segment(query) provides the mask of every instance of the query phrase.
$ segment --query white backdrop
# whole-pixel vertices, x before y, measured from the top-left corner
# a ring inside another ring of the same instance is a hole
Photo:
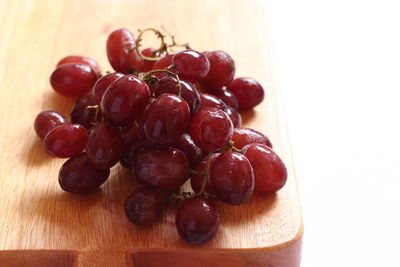
[[[270,33],[280,84],[283,91],[295,164],[302,201],[305,229],[302,267],[327,267],[360,266],[367,267],[400,266],[399,252],[400,246],[400,156],[400,1],[315,0],[290,1],[286,0],[263,1],[267,8]]]

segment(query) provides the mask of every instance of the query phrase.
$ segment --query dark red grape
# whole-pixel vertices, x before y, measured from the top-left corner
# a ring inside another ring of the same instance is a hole
[[[145,60],[144,59],[140,69],[141,72],[146,72],[150,71],[155,63],[155,61]],[[148,47],[150,48],[146,48],[141,51],[142,55],[146,56],[147,57],[154,57],[155,55],[156,49],[152,48]]]
[[[248,128],[235,128],[231,139],[234,143],[234,145],[237,149],[241,149],[246,145],[254,143],[258,143],[266,145],[272,148],[272,145],[268,137],[261,133],[255,130]]]
[[[236,78],[227,86],[227,90],[231,91],[236,97],[238,101],[239,105],[239,110],[245,110],[250,109],[256,106],[262,102],[264,98],[264,90],[262,86],[255,80],[251,78]]]
[[[102,70],[100,66],[95,60],[84,56],[80,56],[72,55],[73,56],[69,56],[65,57],[58,62],[56,67],[58,67],[65,64],[72,63],[76,63],[85,64],[92,68],[96,73],[99,78],[101,75]]]
[[[53,129],[45,136],[44,141],[44,147],[47,153],[55,157],[64,158],[71,157],[83,151],[86,147],[88,140],[88,134],[86,128],[81,125],[77,124],[62,124]]]
[[[87,155],[90,160],[95,167],[101,169],[108,169],[115,165],[118,161],[122,154],[123,150],[123,141],[120,133],[118,129],[109,126],[105,123],[98,123],[94,128],[91,133],[89,137],[87,148]]]
[[[109,86],[103,96],[101,103],[101,111],[106,121],[114,126],[126,126],[132,123],[143,110],[146,106],[150,98],[150,93],[147,84],[133,75],[128,74],[118,79]]]
[[[99,121],[101,118],[101,114],[100,110],[96,110],[96,108],[90,108],[90,106],[100,105],[98,101],[91,91],[89,91],[78,98],[75,102],[72,108],[71,113],[71,122],[83,125],[88,130],[92,128],[96,121]]]
[[[85,153],[80,153],[67,160],[62,166],[59,172],[59,183],[62,189],[68,192],[75,193],[86,193],[94,190],[104,183],[108,178],[110,173],[110,169],[99,170],[101,169],[96,169],[94,165],[90,161]]]
[[[128,219],[133,223],[138,225],[147,226],[151,225],[161,220],[162,218],[164,208],[166,208],[166,193],[152,188],[145,187],[141,187],[136,189],[128,198],[125,203],[125,213]]]
[[[97,80],[97,81],[94,85],[92,90],[92,94],[95,96],[99,104],[101,101],[102,97],[104,94],[104,93],[111,83],[120,78],[124,76],[124,74],[116,72],[117,73],[110,73],[104,76]]]
[[[179,141],[176,146],[179,149],[185,154],[189,162],[190,166],[194,167],[199,162],[203,155],[203,153],[202,149],[195,145],[195,144],[189,134],[185,133],[181,137]]]
[[[234,61],[226,52],[222,51],[213,51],[211,52],[205,52],[203,53],[208,59],[210,63],[210,69],[207,75],[201,81],[204,87],[210,89],[219,88],[223,86],[227,85],[233,80],[235,73],[235,65]]]
[[[200,192],[204,176],[200,173],[205,173],[207,170],[207,164],[210,171],[216,158],[221,154],[219,153],[213,153],[203,158],[202,158],[200,162],[197,165],[195,169],[198,173],[195,173],[191,175],[191,179],[190,179],[192,190],[193,188],[194,192],[198,193]],[[209,170],[206,179],[206,184],[205,191],[210,194],[215,194],[215,193],[210,183],[210,172]]]
[[[135,162],[134,171],[136,178],[139,183],[157,188],[163,190],[173,190],[178,188],[183,185],[188,178],[189,170],[188,162],[184,153],[177,149],[172,148],[161,150],[151,150],[138,155]]]
[[[172,62],[174,64],[174,68],[179,75],[180,78],[191,81],[198,81],[205,77],[209,71],[210,67],[210,64],[206,56],[203,55],[203,54],[193,50],[184,50],[174,55]]]
[[[34,124],[34,128],[39,138],[42,139],[53,129],[59,125],[68,123],[68,121],[65,117],[58,113],[54,111],[44,111],[40,113],[39,113],[36,118]]]
[[[210,184],[218,198],[223,201],[233,205],[240,205],[250,198],[254,189],[254,176],[251,164],[245,156],[236,152],[225,152],[218,156],[215,160],[210,172]]]
[[[225,103],[222,100],[215,96],[207,93],[200,93],[201,104],[200,109],[207,108],[217,108],[225,111],[225,110],[227,107]]]
[[[265,145],[259,144],[249,144],[244,147],[243,150],[244,155],[247,157],[251,164],[254,172],[255,180],[255,186],[254,190],[258,192],[267,193],[271,193],[275,192],[279,190],[285,185],[287,178],[287,170],[285,165],[281,159],[272,149]]]
[[[171,145],[175,144],[186,130],[190,120],[190,110],[188,104],[181,97],[171,94],[163,94],[154,101],[147,112],[143,127],[147,138],[151,143],[163,146]]]
[[[196,113],[200,108],[201,100],[200,95],[190,82],[180,81],[181,88],[180,93],[181,91],[181,97],[186,101],[190,108],[192,114]],[[177,79],[172,76],[168,75],[163,77],[158,81],[155,92],[155,96],[159,96],[165,93],[169,93],[179,95],[179,91]]]
[[[109,61],[114,70],[126,74],[133,73],[134,71],[138,71],[143,61],[134,48],[135,48],[136,44],[134,36],[129,30],[125,29],[117,29],[111,33],[108,37],[106,45],[107,55]]]
[[[195,198],[187,199],[179,208],[176,213],[176,217],[175,219],[177,230],[182,239],[191,244],[200,244],[208,241],[212,239],[215,235],[219,227],[220,223],[220,217],[218,212],[213,204],[208,200],[204,198],[197,197]]]
[[[236,110],[238,109],[238,101],[235,95],[234,95],[228,90],[226,90],[222,88],[218,88],[211,91],[209,93],[215,96],[224,102],[227,106],[232,108]]]
[[[222,148],[227,144],[231,137],[233,132],[233,125],[228,115],[223,111],[219,109],[213,108],[203,108],[193,116],[190,123],[190,134],[192,138],[196,145],[205,150],[210,151],[214,151],[218,150]]]
[[[82,95],[91,89],[97,80],[97,75],[95,71],[90,67],[88,65],[76,63],[68,63],[60,66],[51,74],[50,81],[51,85],[55,91],[63,95],[72,97],[76,97]]]
[[[139,121],[136,121],[128,127],[124,129],[122,133],[123,139],[123,154],[120,159],[121,165],[128,169],[132,169],[133,162],[138,154],[154,147],[150,144],[144,136],[144,131],[140,128],[143,128]]]
[[[240,113],[236,110],[230,107],[227,107],[224,111],[228,114],[232,122],[234,127],[241,127],[242,123],[242,119]]]

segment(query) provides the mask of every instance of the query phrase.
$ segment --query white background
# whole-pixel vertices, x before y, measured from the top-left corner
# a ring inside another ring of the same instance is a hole
[[[284,101],[295,164],[302,201],[305,226],[302,267],[383,266],[400,266],[400,220],[398,214],[400,210],[400,1],[312,0],[290,1],[284,0],[264,1],[267,9],[270,34],[280,84],[284,94]]]

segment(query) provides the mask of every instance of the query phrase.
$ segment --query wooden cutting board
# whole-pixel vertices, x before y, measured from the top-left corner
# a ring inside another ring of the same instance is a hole
[[[114,1],[106,0],[53,0],[21,1],[1,0],[0,5],[0,121],[1,130],[0,143],[0,266],[134,266],[138,267],[181,266],[268,266],[273,267],[299,266],[303,227],[295,176],[282,106],[271,63],[265,10],[257,1],[169,0],[125,0]],[[114,28],[126,27],[135,32],[138,28],[155,27],[163,25],[182,42],[189,42],[192,47],[200,51],[221,49],[226,51],[236,60],[237,76],[251,76],[258,80],[266,89],[266,98],[262,105],[243,115],[245,125],[266,133],[273,142],[275,150],[286,162],[289,175],[285,188],[275,195],[256,195],[244,205],[236,207],[220,204],[221,228],[215,239],[201,246],[191,246],[182,241],[176,234],[173,211],[169,212],[162,222],[150,228],[140,228],[128,222],[123,211],[123,204],[127,196],[137,186],[128,171],[118,166],[113,168],[111,178],[100,190],[85,196],[77,196],[61,191],[57,179],[58,171],[64,160],[51,158],[42,150],[41,143],[34,133],[33,122],[36,114],[45,109],[54,109],[68,116],[73,100],[55,94],[49,85],[49,77],[59,58],[72,54],[86,55],[99,61],[105,70],[112,70],[105,55],[105,43],[107,36]]]

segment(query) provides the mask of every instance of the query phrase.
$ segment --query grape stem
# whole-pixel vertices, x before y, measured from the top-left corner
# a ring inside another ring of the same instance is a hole
[[[206,194],[205,190],[206,188],[207,178],[209,174],[210,170],[211,161],[211,157],[209,156],[207,160],[207,162],[205,170],[202,172],[201,173],[203,179],[202,180],[201,189],[200,187],[199,195],[204,195]]]
[[[175,77],[177,79],[177,83],[176,87],[178,90],[178,96],[181,96],[181,85],[180,80],[178,74],[168,69],[170,67],[174,65],[172,65],[165,69],[158,69],[150,71],[144,74],[143,79],[146,82],[148,82],[152,80],[152,79],[156,79],[158,78],[151,74],[158,73],[166,73],[170,75]]]
[[[139,34],[137,38],[135,47],[131,50],[137,51],[136,52],[143,60],[150,61],[156,61],[160,59],[162,54],[165,53],[166,55],[170,55],[169,54],[168,48],[169,49],[174,52],[172,49],[174,47],[183,47],[186,49],[191,49],[189,45],[189,43],[181,44],[177,44],[175,40],[175,36],[170,34],[161,24],[161,28],[170,36],[172,44],[167,44],[165,41],[165,35],[164,35],[158,30],[154,28],[147,28],[143,30],[138,29]],[[141,46],[141,42],[143,39],[142,37],[144,33],[150,31],[154,33],[161,41],[160,47],[154,52],[155,57],[149,57],[144,55],[140,52],[139,47]]]
[[[158,56],[152,57],[148,57],[144,55],[139,51],[140,43],[143,39],[142,40],[142,35],[146,32],[150,31],[154,32],[161,41],[160,47],[153,53],[161,55],[160,54],[167,51],[167,45],[165,42],[165,36],[158,30],[154,28],[146,28],[148,29],[140,30],[139,28],[139,34],[136,41],[136,45],[134,48],[134,49],[137,53],[143,60],[152,61],[156,61],[160,59],[162,57]]]
[[[228,148],[232,151],[237,152],[243,154],[241,150],[241,149],[236,148],[234,145],[234,141],[231,140],[227,145]]]

